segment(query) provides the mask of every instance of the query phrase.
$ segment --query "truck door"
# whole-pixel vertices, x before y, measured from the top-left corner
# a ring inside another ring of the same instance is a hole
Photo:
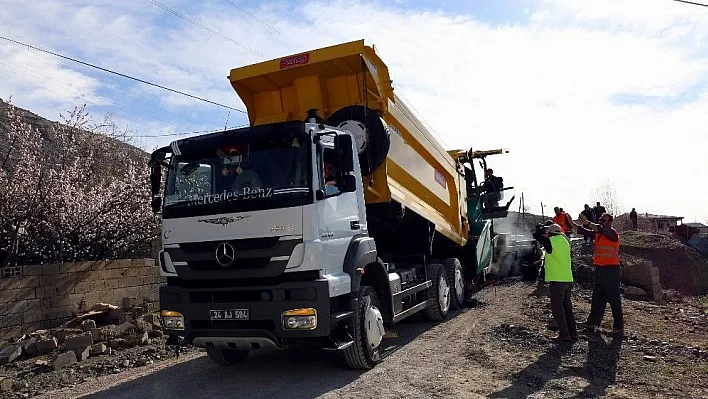
[[[319,226],[319,238],[321,239],[324,262],[323,268],[331,273],[341,271],[345,254],[352,237],[361,232],[363,222],[359,217],[359,209],[356,192],[342,192],[335,186],[336,182],[332,177],[337,173],[332,169],[334,164],[333,159],[335,153],[333,149],[318,145],[316,150],[318,170],[318,183],[314,186],[323,192],[324,196],[319,198],[316,206]]]

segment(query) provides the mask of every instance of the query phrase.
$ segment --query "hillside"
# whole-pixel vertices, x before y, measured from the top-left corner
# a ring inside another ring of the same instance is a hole
[[[13,142],[11,116],[16,115],[20,121],[36,130],[42,143],[42,149],[48,154],[55,152],[66,137],[65,126],[58,122],[46,119],[30,111],[13,105],[0,99],[0,150],[1,160],[5,158]],[[75,132],[79,137],[88,138],[99,134],[107,141],[108,149],[114,154],[121,154],[137,164],[145,165],[149,158],[149,154],[141,149],[123,141],[104,135],[103,131],[91,132],[84,130],[76,130]],[[104,157],[109,163],[104,171],[115,170],[116,165],[120,169],[120,164],[111,161],[119,158]]]

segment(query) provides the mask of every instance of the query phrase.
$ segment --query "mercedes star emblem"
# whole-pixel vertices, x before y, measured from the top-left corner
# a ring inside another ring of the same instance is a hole
[[[232,265],[235,259],[235,248],[230,244],[225,242],[218,245],[216,249],[215,254],[216,261],[221,267],[226,268]]]

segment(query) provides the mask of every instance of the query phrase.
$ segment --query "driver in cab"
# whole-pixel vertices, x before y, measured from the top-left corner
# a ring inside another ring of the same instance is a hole
[[[331,162],[325,161],[323,171],[324,178],[325,182],[324,191],[326,196],[334,195],[340,192],[336,185],[337,181],[333,166]]]

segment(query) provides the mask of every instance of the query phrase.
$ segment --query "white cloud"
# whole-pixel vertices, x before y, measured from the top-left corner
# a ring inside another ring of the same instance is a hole
[[[558,204],[575,213],[589,199],[588,194],[604,177],[611,176],[624,203],[641,211],[675,213],[699,219],[708,213],[701,199],[708,197],[708,189],[698,181],[708,168],[704,127],[708,125],[708,52],[700,46],[708,39],[708,9],[662,0],[543,1],[529,11],[529,24],[490,24],[469,16],[406,9],[403,3],[344,1],[305,1],[298,5],[266,1],[257,9],[248,9],[259,21],[226,3],[203,5],[163,0],[165,5],[186,14],[203,24],[272,58],[363,37],[373,44],[388,66],[395,85],[450,147],[510,148],[512,153],[490,160],[499,173],[538,210],[537,202]],[[231,68],[262,60],[253,53],[146,2],[141,3],[43,2],[15,1],[0,16],[7,21],[1,34],[27,41],[232,106],[244,107],[225,79]],[[5,60],[16,48],[0,42],[0,58],[15,68],[33,69],[52,79],[33,79],[19,71],[14,73],[46,89],[47,93],[0,74],[0,91],[13,90],[17,104],[34,110],[67,109],[81,95],[98,103],[111,92],[110,101],[138,112],[144,134],[208,129],[224,125],[227,111],[156,89],[133,84],[119,91],[102,86],[123,81],[119,78],[99,81],[70,65],[36,54]],[[618,96],[656,98],[655,103],[617,103]],[[231,113],[229,125],[244,123],[245,116]],[[0,63],[0,73],[8,73],[7,67]],[[169,119],[181,113],[185,119]]]

